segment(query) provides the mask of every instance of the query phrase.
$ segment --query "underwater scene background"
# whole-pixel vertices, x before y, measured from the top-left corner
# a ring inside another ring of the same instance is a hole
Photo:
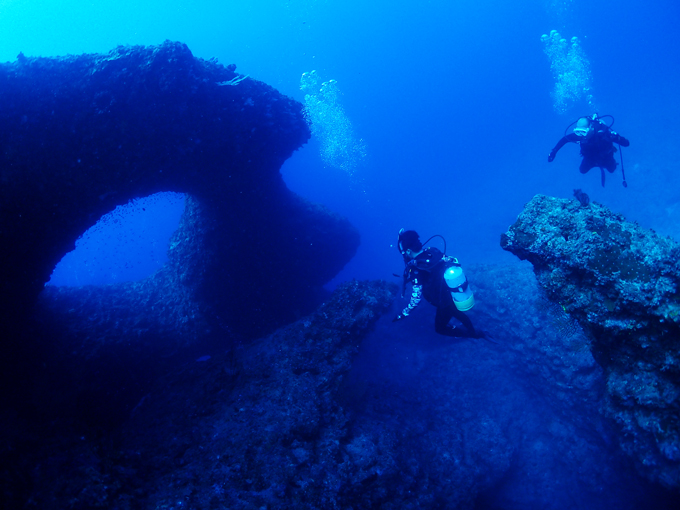
[[[677,44],[680,3],[668,1],[554,0],[405,1],[305,0],[92,2],[0,0],[0,61],[14,67],[31,58],[107,54],[120,46],[159,46],[149,62],[168,51],[170,66],[191,61],[186,52],[163,41],[183,43],[224,93],[239,95],[244,119],[254,110],[252,133],[278,133],[251,150],[265,162],[233,185],[235,190],[266,190],[243,197],[173,177],[138,194],[93,191],[101,216],[85,219],[73,252],[63,244],[55,268],[37,304],[24,321],[2,317],[9,333],[3,396],[2,503],[6,508],[555,508],[676,508],[680,497],[680,382],[677,250],[671,239],[680,239],[679,101],[680,49]],[[399,296],[403,260],[396,247],[400,228],[418,230],[423,241],[433,235],[465,267],[478,303],[469,316],[492,340],[445,338],[434,333],[434,308],[425,303],[408,321],[391,322],[407,302]],[[550,164],[546,156],[576,118],[604,114],[631,143],[615,156],[619,166],[602,187],[598,168],[581,175],[578,147],[568,143]],[[532,251],[526,246],[556,225],[564,231],[594,234],[576,250]],[[609,291],[625,280],[627,294],[655,289],[654,314],[622,291],[614,299]],[[135,50],[119,49],[115,57],[92,57],[93,69],[115,60],[136,62]],[[644,263],[617,265],[626,243],[647,256]],[[37,173],[35,197],[63,178]],[[4,264],[22,257],[17,246],[2,245]],[[588,268],[586,255],[600,245],[610,252]],[[283,184],[299,197],[289,198],[269,172],[280,168]],[[14,215],[13,191],[3,196],[5,218]],[[0,187],[22,181],[5,167]],[[216,104],[204,103],[200,115],[220,117]],[[555,198],[544,217],[537,194]],[[197,144],[219,146],[206,128]],[[21,161],[10,149],[9,134],[2,141],[8,160]],[[239,247],[232,259],[209,247]],[[575,189],[590,197],[576,209]],[[161,130],[149,125],[149,135],[162,142]],[[2,295],[10,317],[14,295]],[[20,125],[33,122],[29,105]],[[186,188],[211,199],[202,204]],[[628,186],[622,187],[621,156]]]
[[[498,246],[498,236],[514,219],[520,207],[536,193],[571,198],[574,187],[646,226],[677,237],[677,171],[678,105],[676,89],[679,63],[675,27],[679,8],[674,2],[530,1],[522,2],[374,2],[290,1],[129,3],[41,2],[8,1],[2,3],[2,61],[14,60],[19,52],[32,56],[51,56],[108,51],[120,44],[157,44],[167,39],[185,42],[197,57],[236,64],[239,72],[269,84],[283,93],[304,103],[301,74],[315,70],[320,83],[336,80],[336,103],[351,126],[351,135],[338,124],[287,160],[281,172],[291,189],[348,217],[362,232],[362,246],[339,278],[389,277],[401,263],[392,248],[399,228],[414,228],[426,237],[439,232],[448,239],[451,251],[465,262],[512,261]],[[614,115],[616,130],[631,140],[631,147],[624,150],[624,163],[630,187],[623,190],[618,172],[601,188],[597,168],[585,176],[578,174],[578,149],[568,145],[550,166],[546,161],[548,152],[562,135],[566,126],[581,115],[595,113]],[[363,156],[349,162],[319,158],[324,142],[347,149],[361,143]],[[577,53],[554,51],[540,37],[555,29],[568,43],[576,36],[581,50]],[[124,268],[115,271],[119,282]]]

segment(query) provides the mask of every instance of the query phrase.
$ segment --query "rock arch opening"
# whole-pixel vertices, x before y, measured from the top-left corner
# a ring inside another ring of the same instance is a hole
[[[114,210],[102,216],[98,222],[84,233],[76,242],[76,248],[64,256],[56,266],[47,285],[74,287],[89,285],[102,285],[141,280],[152,275],[167,262],[167,250],[170,237],[177,230],[185,205],[185,195],[181,193],[167,192],[161,192],[132,200],[126,204],[117,206]]]

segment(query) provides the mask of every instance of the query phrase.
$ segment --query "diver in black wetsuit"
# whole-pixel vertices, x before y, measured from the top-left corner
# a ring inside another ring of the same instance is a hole
[[[573,133],[564,136],[551,151],[548,157],[548,162],[552,162],[555,158],[557,152],[568,142],[579,143],[583,159],[580,166],[580,172],[584,174],[594,167],[601,167],[601,182],[603,187],[605,183],[605,168],[610,174],[615,171],[617,164],[614,158],[614,153],[618,150],[614,147],[614,143],[627,148],[630,144],[627,139],[613,131],[595,115],[591,117],[583,117],[577,120]],[[623,186],[627,187],[624,174],[623,179]]]
[[[474,307],[474,297],[467,280],[457,259],[446,256],[439,249],[430,247],[424,248],[417,233],[412,230],[406,231],[402,229],[399,233],[398,247],[404,259],[406,266],[404,273],[404,288],[407,283],[412,283],[412,292],[410,301],[407,307],[393,319],[393,323],[405,318],[420,302],[423,297],[437,308],[435,320],[435,331],[440,334],[453,337],[486,338],[485,332],[476,331],[470,319],[464,312]],[[465,326],[466,332],[451,326],[449,321],[454,317]]]

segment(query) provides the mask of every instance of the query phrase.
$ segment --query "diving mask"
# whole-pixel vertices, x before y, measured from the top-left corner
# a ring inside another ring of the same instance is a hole
[[[585,137],[588,133],[590,129],[589,127],[576,127],[572,130],[577,136],[581,137]]]

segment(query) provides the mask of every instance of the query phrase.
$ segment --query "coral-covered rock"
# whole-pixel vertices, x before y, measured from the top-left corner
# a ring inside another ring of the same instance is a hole
[[[637,460],[639,469],[651,479],[673,488],[680,488],[680,330],[680,298],[678,286],[680,282],[680,245],[626,220],[596,202],[585,206],[574,200],[565,200],[538,195],[527,204],[514,225],[502,236],[501,247],[532,263],[538,281],[552,301],[560,305],[579,322],[592,338],[592,353],[605,372],[607,390],[603,410],[621,426],[619,440],[622,448]]]

